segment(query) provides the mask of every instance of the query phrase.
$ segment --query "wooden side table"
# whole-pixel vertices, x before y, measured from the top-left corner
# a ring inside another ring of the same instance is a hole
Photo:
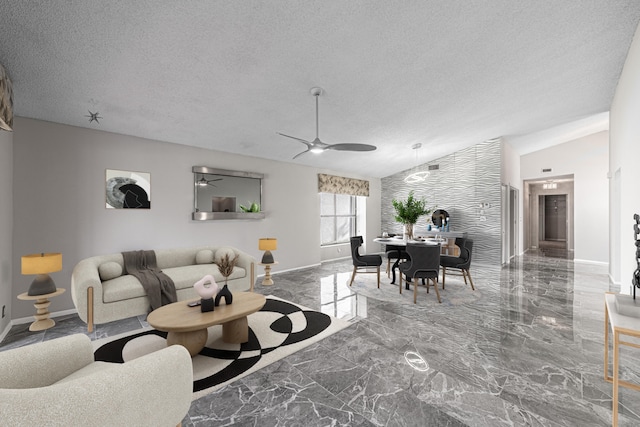
[[[640,386],[639,384],[619,379],[619,345],[625,345],[631,347],[640,349],[640,344],[633,342],[623,340],[624,336],[636,338],[640,338],[640,299],[634,300],[631,296],[607,292],[605,295],[605,325],[604,348],[604,376],[605,380],[613,384],[612,397],[612,426],[618,426],[618,390],[620,386],[640,391]],[[611,377],[609,374],[609,328],[613,333],[613,372]]]
[[[274,283],[271,277],[271,269],[272,265],[275,265],[279,263],[276,260],[272,263],[267,263],[269,264],[261,263],[258,264],[264,266],[265,271],[265,275],[263,279],[262,285],[266,286],[270,286],[274,284]]]
[[[35,301],[34,305],[36,309],[35,320],[29,327],[29,331],[39,331],[49,329],[55,325],[55,321],[49,318],[50,314],[48,310],[50,303],[49,298],[57,296],[65,292],[65,288],[57,288],[56,291],[48,294],[31,296],[26,292],[21,294],[16,297],[20,300]]]

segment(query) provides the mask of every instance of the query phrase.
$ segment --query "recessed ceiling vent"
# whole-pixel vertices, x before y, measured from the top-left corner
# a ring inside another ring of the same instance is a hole
[[[542,171],[543,173],[547,173],[552,171],[552,169],[550,168],[543,168]]]
[[[439,164],[434,164],[436,165],[430,165],[428,166],[428,170],[431,171],[439,170]]]

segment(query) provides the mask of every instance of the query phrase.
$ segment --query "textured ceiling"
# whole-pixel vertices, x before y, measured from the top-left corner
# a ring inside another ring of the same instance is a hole
[[[377,177],[387,176],[422,163],[485,140],[503,136],[522,154],[607,127],[607,113],[629,46],[640,17],[639,0],[515,0],[437,1],[428,0],[306,1],[47,0],[37,1],[0,0],[0,60],[14,80],[15,115],[155,139]],[[317,85],[326,91],[320,98],[320,138],[326,143],[368,143],[379,148],[369,153],[329,152],[292,157],[306,148],[301,143],[276,135],[276,131],[310,140],[315,137],[315,103],[308,90]],[[100,123],[87,121],[88,110],[101,113]],[[410,147],[418,141],[423,145],[417,154]]]

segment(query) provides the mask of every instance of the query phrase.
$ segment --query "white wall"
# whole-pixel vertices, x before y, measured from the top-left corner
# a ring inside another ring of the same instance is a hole
[[[543,178],[547,176],[574,175],[574,258],[579,261],[589,261],[607,263],[609,259],[609,195],[607,174],[608,170],[609,148],[609,133],[604,131],[522,156],[521,161],[521,179],[526,180]],[[552,168],[551,174],[541,172],[542,168]]]
[[[321,261],[319,230],[319,212],[317,190],[317,173],[345,174],[287,163],[248,157],[29,119],[16,118],[14,129],[14,248],[13,271],[19,271],[19,255],[37,252],[63,252],[63,271],[51,274],[58,286],[69,289],[71,272],[78,261],[86,257],[130,250],[181,247],[209,244],[234,246],[247,251],[259,260],[258,239],[266,236],[278,238],[278,249],[273,254],[279,263],[274,272],[317,264]],[[193,175],[190,168],[195,165],[264,173],[262,207],[266,214],[266,220],[199,221],[190,220],[193,204]],[[151,210],[121,210],[105,209],[105,172],[106,168],[147,172],[151,173]],[[370,180],[372,194],[367,200],[367,211],[371,213],[367,225],[368,235],[373,236],[379,232],[380,180],[357,176],[350,177]],[[69,292],[52,299],[51,312],[73,308]],[[14,279],[12,298],[27,290],[32,278],[18,275]],[[32,304],[14,304],[12,319],[33,315]]]
[[[621,285],[621,292],[629,292],[631,284],[631,277],[636,268],[633,229],[633,215],[640,212],[640,168],[638,167],[640,158],[640,25],[631,44],[616,90],[610,111],[610,152],[609,171],[613,178],[618,170],[620,174],[619,186],[617,190],[612,186],[616,185],[612,178],[611,189],[612,198],[619,191],[619,205],[612,206],[612,219],[610,223],[612,251],[611,249],[610,271],[614,282]]]
[[[3,306],[5,307],[5,317],[0,319],[0,339],[3,332],[8,325],[10,320],[13,299],[12,296],[12,285],[13,281],[12,266],[13,257],[12,252],[13,226],[13,192],[12,188],[13,178],[13,133],[0,130],[0,241],[0,314]]]
[[[518,227],[519,233],[517,241],[518,241],[517,254],[521,254],[523,250],[522,217],[523,219],[523,189],[521,175],[520,155],[518,154],[508,142],[508,140],[503,139],[501,146],[501,184],[514,188],[518,190]]]
[[[504,184],[509,185],[520,190],[522,189],[522,181],[520,177],[520,156],[508,142],[508,140],[503,139],[501,145],[501,183]]]

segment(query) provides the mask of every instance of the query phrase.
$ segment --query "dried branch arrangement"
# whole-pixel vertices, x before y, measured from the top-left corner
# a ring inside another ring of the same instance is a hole
[[[230,260],[229,254],[225,254],[220,260],[217,264],[220,272],[225,278],[225,285],[227,279],[232,273],[238,259],[239,255],[236,254],[234,258]]]

